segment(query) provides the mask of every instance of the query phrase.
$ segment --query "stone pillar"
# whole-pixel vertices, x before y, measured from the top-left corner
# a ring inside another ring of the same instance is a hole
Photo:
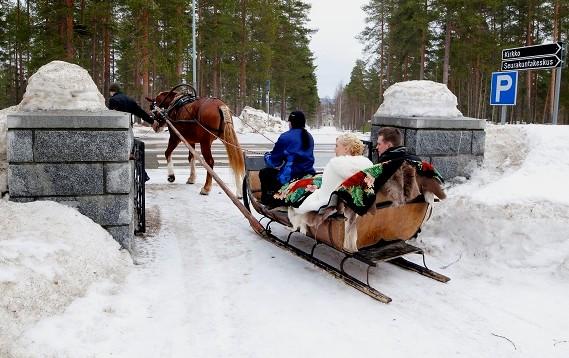
[[[417,117],[390,117],[377,115],[373,117],[371,137],[375,148],[378,132],[381,127],[396,127],[400,129],[404,137],[404,144],[410,152],[433,164],[446,180],[458,176],[468,177],[475,166],[483,161],[485,140],[485,120],[465,117],[449,118]]]
[[[124,247],[132,252],[134,226],[133,203],[133,162],[129,159],[133,143],[133,136],[128,114],[114,111],[88,112],[80,111],[44,111],[40,112],[21,112],[8,115],[7,151],[8,161],[8,186],[11,201],[26,202],[38,200],[51,200],[75,207],[80,212],[101,225]]]

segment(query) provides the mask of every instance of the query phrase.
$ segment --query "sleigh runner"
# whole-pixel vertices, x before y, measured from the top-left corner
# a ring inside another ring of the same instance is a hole
[[[300,230],[292,231],[286,238],[281,239],[271,233],[270,225],[275,222],[287,227],[293,228],[287,208],[270,209],[261,203],[261,186],[259,178],[259,170],[265,166],[263,157],[245,156],[246,174],[243,183],[243,201],[248,210],[251,206],[268,220],[265,225],[267,239],[280,247],[284,248],[329,272],[349,285],[384,303],[390,302],[391,298],[374,289],[369,282],[369,270],[380,262],[387,262],[441,282],[448,282],[449,278],[426,268],[423,250],[405,242],[417,236],[423,223],[429,218],[434,200],[432,191],[437,192],[437,186],[433,186],[433,182],[416,175],[414,169],[406,164],[393,170],[394,174],[388,173],[389,179],[382,184],[382,190],[367,194],[362,198],[358,195],[358,206],[349,200],[348,190],[337,190],[326,207],[305,216],[303,233],[315,242],[308,253],[291,244],[292,235],[301,235]],[[333,266],[314,256],[319,245],[327,245],[344,255],[338,267]],[[344,270],[344,264],[351,259],[367,265],[365,280],[357,278]],[[403,258],[406,254],[417,254],[422,256],[423,267]],[[388,188],[398,188],[401,195],[393,195]],[[297,192],[293,196],[299,197],[298,192],[303,192],[297,185],[292,188]],[[411,183],[412,188],[405,187],[405,183]],[[440,191],[438,196],[445,196]]]

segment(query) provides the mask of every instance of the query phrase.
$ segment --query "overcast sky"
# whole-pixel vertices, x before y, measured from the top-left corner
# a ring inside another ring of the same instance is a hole
[[[308,0],[307,2],[312,4],[310,15],[310,27],[319,31],[312,36],[311,48],[315,56],[316,72],[318,84],[318,92],[320,97],[334,97],[335,90],[341,81],[345,86],[349,81],[350,73],[358,58],[363,58],[362,51],[363,45],[354,37],[364,29],[365,14],[360,7],[369,1],[365,0]]]

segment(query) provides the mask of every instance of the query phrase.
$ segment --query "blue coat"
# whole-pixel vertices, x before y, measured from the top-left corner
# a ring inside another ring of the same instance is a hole
[[[282,185],[294,179],[302,177],[308,174],[315,174],[314,166],[314,142],[313,137],[309,133],[309,145],[307,149],[302,149],[302,129],[292,129],[280,135],[272,151],[265,154],[265,162],[268,167],[276,168],[280,168],[278,178]]]

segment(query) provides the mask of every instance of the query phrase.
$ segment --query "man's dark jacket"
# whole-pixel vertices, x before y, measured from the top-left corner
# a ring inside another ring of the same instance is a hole
[[[109,109],[114,110],[130,113],[137,116],[141,118],[145,121],[151,124],[155,121],[150,117],[148,113],[143,110],[133,99],[120,92],[118,92],[109,98]]]

